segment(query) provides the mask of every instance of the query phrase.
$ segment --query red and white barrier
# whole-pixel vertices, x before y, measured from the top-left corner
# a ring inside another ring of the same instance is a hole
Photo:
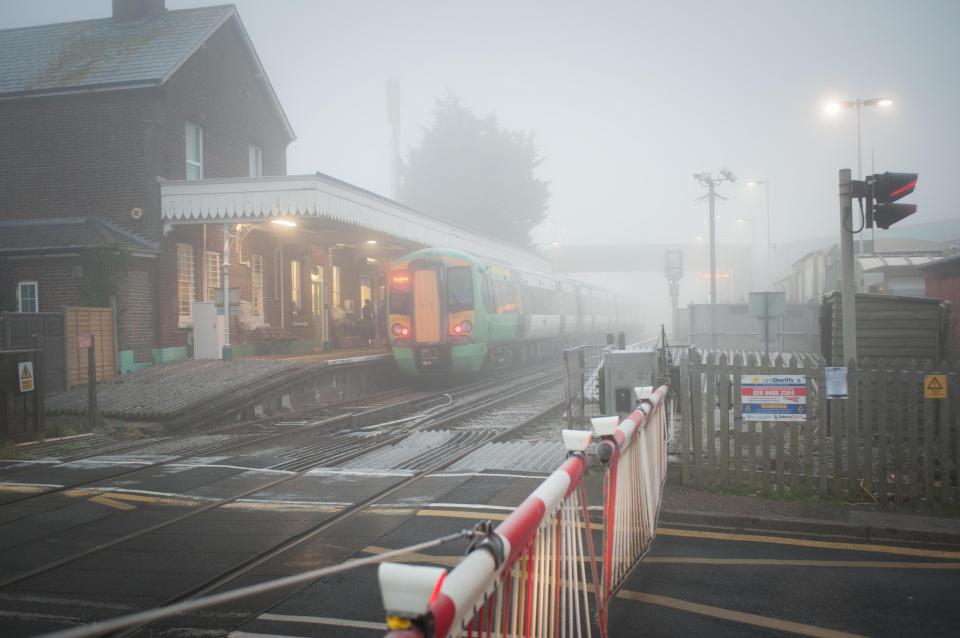
[[[515,510],[447,574],[426,618],[416,619],[411,628],[391,634],[394,638],[418,636],[525,636],[591,636],[595,626],[602,637],[606,635],[606,608],[609,600],[649,549],[654,537],[666,466],[664,434],[667,387],[663,386],[642,401],[641,406],[598,442],[598,454],[605,465],[603,548],[603,570],[600,574],[582,481],[587,461],[586,449],[591,440],[589,433],[564,431],[564,440],[571,455]]]

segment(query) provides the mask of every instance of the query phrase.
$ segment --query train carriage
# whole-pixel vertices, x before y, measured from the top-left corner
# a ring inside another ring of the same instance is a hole
[[[477,372],[485,367],[505,365],[516,359],[540,354],[585,335],[615,328],[617,324],[617,303],[612,293],[553,275],[527,271],[487,261],[461,251],[427,247],[399,259],[391,265],[388,293],[388,332],[395,361],[402,373],[415,375]]]

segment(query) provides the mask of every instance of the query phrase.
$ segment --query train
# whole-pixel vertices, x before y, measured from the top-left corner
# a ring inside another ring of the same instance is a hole
[[[486,259],[459,250],[433,247],[415,251],[394,261],[388,274],[387,315],[388,337],[396,365],[402,373],[415,376],[472,373],[542,357],[567,345],[586,342],[605,333],[637,325],[636,305],[605,289],[557,275],[531,271]]]

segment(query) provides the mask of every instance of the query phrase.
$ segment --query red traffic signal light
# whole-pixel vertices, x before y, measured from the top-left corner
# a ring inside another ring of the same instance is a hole
[[[917,184],[918,174],[914,173],[900,173],[886,172],[870,176],[866,179],[869,189],[866,226],[871,228],[875,225],[883,229],[887,229],[895,223],[915,213],[918,207],[913,204],[894,204],[900,199],[913,192]]]

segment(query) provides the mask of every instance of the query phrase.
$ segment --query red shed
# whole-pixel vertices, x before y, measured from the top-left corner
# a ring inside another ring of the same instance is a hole
[[[952,352],[960,351],[960,319],[958,311],[960,307],[960,253],[928,263],[920,267],[925,279],[925,292],[927,297],[939,298],[950,302],[953,312],[952,322],[953,327],[949,346]]]

